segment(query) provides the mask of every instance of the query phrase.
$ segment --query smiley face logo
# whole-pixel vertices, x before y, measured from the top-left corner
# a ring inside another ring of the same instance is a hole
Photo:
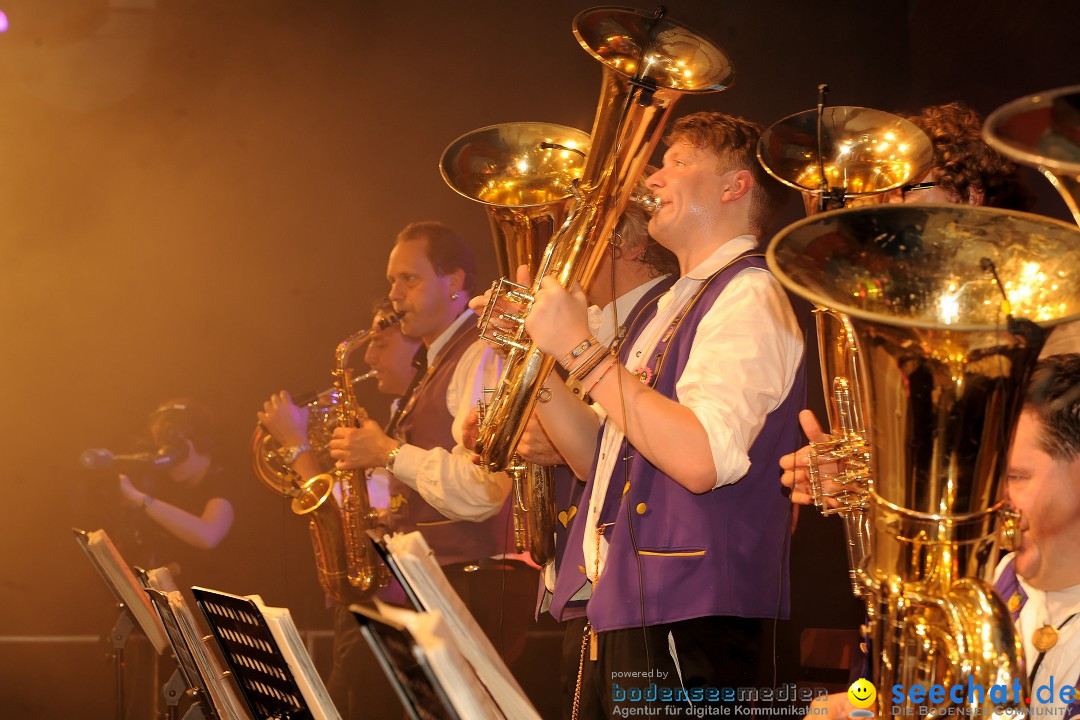
[[[863,709],[871,707],[876,699],[876,688],[871,682],[865,679],[859,679],[852,684],[848,690],[848,697],[850,701],[855,707]]]

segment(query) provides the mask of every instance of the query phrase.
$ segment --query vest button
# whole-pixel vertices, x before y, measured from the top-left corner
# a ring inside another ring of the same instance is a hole
[[[639,503],[636,507],[637,514],[642,515],[646,513],[647,507],[645,503]]]

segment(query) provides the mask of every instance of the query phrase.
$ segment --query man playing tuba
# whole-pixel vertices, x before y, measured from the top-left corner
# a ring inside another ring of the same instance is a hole
[[[612,716],[631,689],[661,705],[709,702],[709,688],[751,686],[756,676],[764,619],[786,615],[787,502],[770,464],[795,441],[797,405],[804,385],[802,332],[785,293],[766,268],[757,243],[778,205],[780,189],[763,171],[753,155],[761,129],[748,121],[715,113],[699,113],[680,119],[670,134],[662,168],[646,182],[662,204],[649,224],[649,233],[678,257],[680,276],[672,288],[630,320],[619,360],[595,353],[582,297],[545,280],[525,325],[539,348],[559,359],[606,415],[597,441],[598,415],[582,404],[552,402],[540,407],[545,429],[572,467],[589,476],[579,517],[572,526],[552,602],[552,614],[561,619],[575,603],[587,598],[587,619],[578,620],[580,653],[566,659],[568,673],[578,676],[576,704],[581,718]]]

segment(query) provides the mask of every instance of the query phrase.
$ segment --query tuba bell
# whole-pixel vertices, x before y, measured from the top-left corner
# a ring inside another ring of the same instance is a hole
[[[835,209],[880,203],[885,194],[923,175],[933,160],[932,140],[913,123],[893,114],[870,108],[847,106],[824,107],[824,94],[819,109],[800,112],[778,121],[763,132],[757,151],[758,160],[771,176],[802,193],[807,214],[813,216],[825,208]],[[870,446],[866,423],[868,408],[859,369],[859,351],[849,319],[837,310],[817,303],[814,310],[821,373],[831,440],[811,443],[808,470],[812,500],[826,515],[838,513],[844,525],[852,589],[856,597],[864,593],[857,574],[870,549],[866,509],[870,481]],[[824,473],[823,466],[836,467],[835,472]]]
[[[573,128],[540,122],[519,122],[495,125],[479,129],[459,137],[446,148],[440,160],[440,171],[447,184],[461,195],[484,206],[490,222],[500,275],[509,276],[522,264],[535,274],[548,243],[565,221],[573,198],[573,185],[580,177],[590,145],[589,134]],[[548,468],[525,462],[515,455],[505,469],[512,479],[512,502],[515,544],[518,552],[529,552],[534,562],[542,566],[554,558],[556,508],[553,472]],[[485,328],[484,337],[490,341],[498,331],[492,323]]]
[[[1021,409],[1026,385],[1042,345],[1043,329],[1073,319],[1080,313],[1080,231],[1074,226],[1030,214],[979,207],[944,205],[891,205],[833,211],[802,220],[779,232],[766,253],[770,268],[789,290],[817,304],[834,308],[848,317],[859,349],[858,363],[867,395],[867,430],[873,451],[868,506],[871,528],[869,554],[858,575],[869,595],[872,680],[878,688],[966,684],[968,677],[983,686],[1005,685],[1008,699],[996,704],[987,696],[925,702],[934,717],[965,708],[966,714],[1024,713],[1027,692],[1020,641],[1005,606],[986,581],[1000,549],[996,526],[1010,520],[999,494],[1009,444]],[[879,693],[877,715],[916,714],[910,698],[891,708],[888,699]]]
[[[604,65],[603,87],[591,135],[591,148],[575,190],[575,199],[567,220],[544,250],[531,290],[514,290],[512,295],[528,304],[544,277],[552,276],[567,290],[577,283],[587,287],[600,263],[605,244],[627,203],[659,139],[674,103],[683,95],[721,91],[730,84],[733,73],[730,61],[715,45],[683,26],[663,18],[662,10],[653,15],[629,9],[603,7],[583,11],[574,19],[573,31],[582,47]],[[485,466],[495,471],[508,467],[543,384],[555,361],[532,346],[519,317],[516,330],[499,340],[508,351],[504,370],[480,427],[477,448]],[[491,296],[486,317],[502,301],[498,283]]]
[[[261,424],[256,427],[252,440],[253,471],[262,483],[278,494],[292,498],[291,509],[295,514],[309,517],[309,527],[319,583],[325,593],[343,605],[367,599],[388,581],[386,570],[377,560],[366,532],[375,526],[375,513],[370,504],[365,479],[360,472],[336,470],[318,474],[305,481],[282,458],[280,445]],[[372,339],[376,333],[398,323],[397,315],[380,316],[373,329],[358,331],[336,346],[333,386],[307,405],[309,412],[308,435],[309,443],[324,465],[328,463],[328,444],[335,426],[354,427],[368,416],[356,401],[355,383],[375,376],[374,371],[354,378],[350,374],[349,363],[352,353]],[[333,493],[335,485],[339,488],[341,500],[340,506]]]
[[[1076,222],[1080,225],[1080,84],[1039,93],[1015,100],[999,108],[989,115],[984,123],[983,136],[988,144],[1003,155],[1018,163],[1034,167],[1047,179],[1060,194]]]

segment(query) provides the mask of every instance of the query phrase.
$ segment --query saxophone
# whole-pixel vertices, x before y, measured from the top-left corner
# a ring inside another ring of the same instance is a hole
[[[291,508],[295,514],[308,516],[317,573],[323,591],[343,605],[367,599],[388,581],[387,569],[378,562],[366,532],[375,525],[375,512],[371,507],[366,488],[366,479],[361,472],[337,470],[316,475],[305,481],[283,461],[269,433],[259,424],[253,436],[253,465],[256,476],[273,491],[292,497]],[[348,364],[352,353],[371,339],[378,332],[396,323],[398,316],[382,316],[372,329],[359,331],[344,340],[336,346],[333,386],[310,404],[309,437],[316,452],[324,453],[333,426],[354,427],[368,417],[357,401],[354,385],[357,380],[375,376],[372,372],[355,379],[350,376]],[[341,500],[340,506],[332,493],[336,482],[340,490]]]

